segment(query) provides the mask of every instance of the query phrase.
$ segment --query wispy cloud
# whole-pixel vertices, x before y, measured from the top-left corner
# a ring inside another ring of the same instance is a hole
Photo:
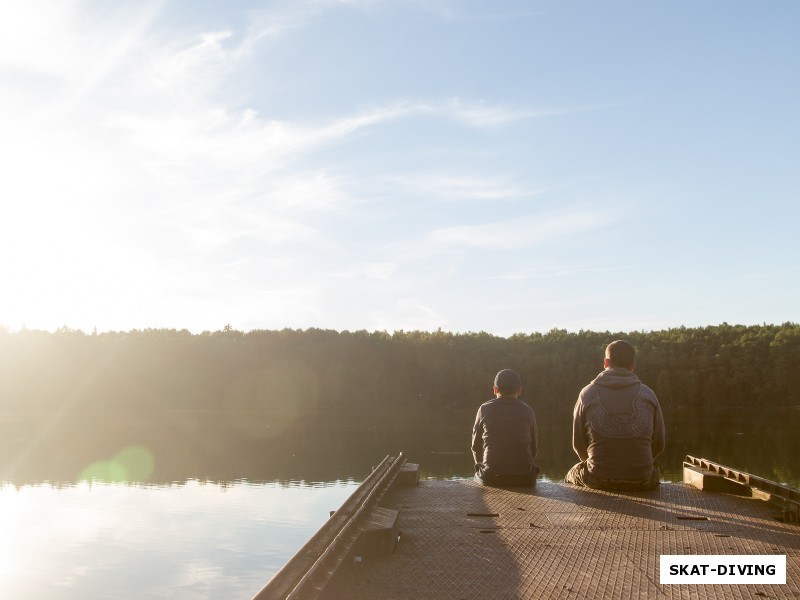
[[[505,125],[512,122],[537,117],[550,116],[561,113],[552,111],[528,111],[499,106],[494,106],[482,101],[468,100],[460,98],[453,98],[446,109],[453,118],[472,126],[483,127],[493,127]]]
[[[429,238],[431,242],[441,246],[490,248],[505,248],[551,244],[573,235],[604,226],[618,219],[611,214],[584,207],[574,207],[568,210],[545,214],[536,214],[479,225],[456,226],[438,229],[430,233]]]
[[[395,120],[417,116],[452,116],[448,103],[437,106],[402,102],[360,111],[355,114],[315,124],[264,119],[252,109],[235,112],[210,105],[178,111],[147,113],[118,112],[109,116],[108,126],[122,134],[139,154],[142,167],[158,180],[174,188],[193,182],[211,186],[216,182],[235,185],[264,186],[266,176],[277,178],[305,155],[343,143],[355,135]],[[487,178],[434,175],[403,176],[402,186],[419,190],[426,189],[449,199],[493,199],[531,196],[542,192],[514,185],[497,177]],[[278,205],[301,207],[308,204],[331,204],[334,198],[344,198],[342,194],[312,194],[331,178],[318,174],[303,174],[307,181],[285,184],[280,195],[266,189],[259,195],[279,200]],[[298,192],[292,201],[287,201],[289,189]],[[507,114],[503,119],[508,123],[514,117]]]
[[[530,189],[515,183],[507,178],[495,176],[457,175],[450,175],[434,173],[411,173],[403,176],[396,176],[389,178],[390,182],[410,191],[430,197],[453,201],[466,200],[486,201],[532,197],[544,192],[544,189]]]
[[[480,10],[476,11],[471,10],[463,1],[453,0],[410,0],[410,3],[418,9],[445,20],[452,21],[483,21],[517,19],[527,17],[536,16],[543,13],[530,11],[492,11],[492,5],[479,3]]]
[[[385,0],[285,0],[271,4],[268,9],[255,10],[251,14],[250,25],[246,45],[253,44],[265,38],[278,38],[294,30],[308,25],[328,12],[338,9],[348,8],[366,10],[385,4]]]
[[[625,266],[609,266],[601,265],[579,266],[571,266],[556,265],[536,268],[528,268],[504,273],[497,275],[473,278],[476,281],[521,281],[534,279],[538,280],[545,279],[552,279],[570,277],[574,275],[582,275],[599,273],[618,272],[623,271],[629,268]]]
[[[497,127],[523,120],[549,118],[572,114],[591,112],[629,105],[631,102],[614,102],[586,105],[568,105],[533,109],[529,108],[521,109],[489,104],[481,100],[470,100],[459,98],[454,98],[448,103],[449,114],[454,118],[466,124],[477,127]]]

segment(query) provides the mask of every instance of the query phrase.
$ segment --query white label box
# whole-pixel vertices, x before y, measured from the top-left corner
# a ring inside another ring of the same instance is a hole
[[[661,584],[727,584],[731,585],[750,584],[786,584],[786,555],[660,555],[660,575],[659,580]]]

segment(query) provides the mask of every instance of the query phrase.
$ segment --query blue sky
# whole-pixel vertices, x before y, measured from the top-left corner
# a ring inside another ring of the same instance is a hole
[[[731,323],[778,323],[800,319],[798,251],[800,136],[800,46],[796,33],[800,7],[796,2],[465,2],[454,0],[358,0],[95,2],[30,0],[4,3],[0,25],[0,226],[0,322],[11,329],[72,327],[88,332],[153,327],[201,330],[317,327],[338,329],[486,331],[500,335],[562,328],[625,331]]]

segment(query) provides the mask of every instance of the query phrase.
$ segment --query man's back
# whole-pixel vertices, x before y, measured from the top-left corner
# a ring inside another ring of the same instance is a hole
[[[589,471],[598,478],[620,480],[635,480],[649,477],[653,471],[654,459],[663,449],[665,436],[663,416],[655,393],[640,381],[636,374],[624,368],[607,368],[582,390],[576,403],[574,416],[573,447],[580,457],[586,458]]]

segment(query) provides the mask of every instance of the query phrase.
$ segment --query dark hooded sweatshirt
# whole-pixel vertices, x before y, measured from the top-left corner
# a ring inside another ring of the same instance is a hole
[[[538,442],[536,421],[533,409],[523,401],[513,397],[498,397],[482,404],[477,413],[472,435],[471,447],[476,465],[481,465],[481,473],[497,476],[528,474],[532,472],[537,451]]]
[[[652,474],[655,457],[663,451],[665,443],[665,428],[661,408],[654,392],[640,381],[636,374],[627,369],[611,367],[606,369],[581,391],[574,409],[573,434],[573,448],[582,460],[587,460],[588,471],[597,478],[623,480],[637,480],[649,478]]]

